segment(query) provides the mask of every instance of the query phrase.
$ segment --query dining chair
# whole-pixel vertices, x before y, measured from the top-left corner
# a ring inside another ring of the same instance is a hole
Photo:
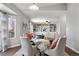
[[[62,37],[64,38],[59,38],[55,48],[53,49],[51,49],[49,48],[44,51],[44,53],[48,55],[49,56],[63,56],[64,54],[66,43],[66,37]]]

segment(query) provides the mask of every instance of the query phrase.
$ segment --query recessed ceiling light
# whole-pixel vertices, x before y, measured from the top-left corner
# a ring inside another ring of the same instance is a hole
[[[37,4],[33,3],[33,5],[28,7],[30,8],[28,9],[33,10],[39,10],[39,7],[35,5]]]

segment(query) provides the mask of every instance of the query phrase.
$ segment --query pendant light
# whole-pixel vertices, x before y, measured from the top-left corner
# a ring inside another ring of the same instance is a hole
[[[29,9],[32,10],[39,10],[39,8],[34,2],[32,6],[29,6]]]

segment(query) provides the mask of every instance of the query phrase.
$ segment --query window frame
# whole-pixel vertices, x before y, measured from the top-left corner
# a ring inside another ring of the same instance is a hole
[[[10,17],[15,18],[12,20],[15,20],[14,31],[14,37],[9,38],[11,37],[7,37],[10,39],[15,39],[16,37],[16,16],[12,15],[9,15],[8,20],[8,35],[9,33],[9,19]]]

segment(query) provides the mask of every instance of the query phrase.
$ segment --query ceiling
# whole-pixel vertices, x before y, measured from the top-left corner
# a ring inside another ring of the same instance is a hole
[[[0,3],[0,10],[1,12],[5,12],[12,15],[13,13],[13,15],[17,15],[17,13],[16,13],[12,10],[6,6],[4,4]]]
[[[67,6],[67,4],[65,3],[36,3],[36,4],[39,8],[39,10],[37,11],[32,11],[27,8],[32,5],[34,4],[30,3],[14,3],[15,6],[20,10],[21,10],[22,13],[30,18],[44,17],[51,18],[58,17],[62,15],[66,14]]]
[[[36,4],[40,9],[41,10],[66,10],[66,5],[68,4],[64,3],[38,3]],[[29,10],[28,7],[34,4],[30,3],[16,3],[13,5],[15,5],[20,9],[24,11]]]

